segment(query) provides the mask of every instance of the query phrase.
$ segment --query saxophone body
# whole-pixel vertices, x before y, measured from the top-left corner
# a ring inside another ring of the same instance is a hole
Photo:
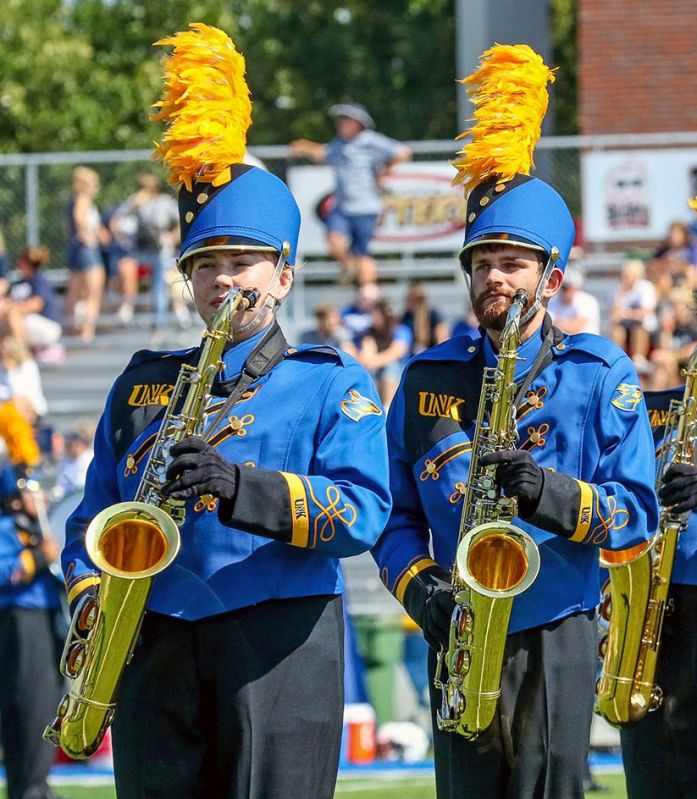
[[[600,654],[603,659],[602,671],[596,687],[596,712],[612,725],[621,728],[640,721],[647,713],[660,707],[663,693],[655,681],[664,615],[670,611],[669,588],[679,534],[687,522],[687,514],[677,515],[662,507],[656,534],[651,541],[627,550],[617,551],[601,550],[600,563],[609,569],[609,585],[605,585],[600,610],[601,623],[607,625],[607,633],[600,641]],[[670,402],[657,469],[657,489],[668,467],[675,463],[694,463],[697,434],[697,348],[692,355],[685,370],[686,384],[682,400]]]
[[[75,609],[61,659],[61,671],[70,681],[70,688],[59,704],[56,718],[44,731],[44,739],[61,747],[73,759],[86,759],[96,751],[113,719],[118,684],[133,652],[154,577],[172,563],[180,548],[179,528],[185,519],[184,502],[166,499],[161,492],[170,458],[169,449],[184,437],[203,434],[206,406],[212,384],[221,367],[222,353],[231,336],[233,313],[255,304],[259,293],[232,289],[205,331],[200,355],[196,366],[182,365],[173,391],[133,501],[120,502],[105,509],[94,517],[85,533],[85,550],[102,575],[97,596],[85,596]]]
[[[486,453],[514,448],[517,440],[514,372],[520,340],[520,317],[528,301],[525,292],[518,292],[514,297],[501,337],[497,366],[485,369],[481,392],[452,579],[455,606],[451,622],[448,647],[440,651],[433,685],[441,692],[441,707],[437,714],[438,729],[457,733],[470,740],[476,739],[492,722],[500,694],[501,672],[513,598],[531,585],[539,570],[539,553],[532,537],[511,522],[517,511],[516,499],[502,496],[496,481],[496,466],[482,467],[478,461]]]

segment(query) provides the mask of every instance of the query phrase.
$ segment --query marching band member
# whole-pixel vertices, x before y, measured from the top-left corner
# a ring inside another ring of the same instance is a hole
[[[493,723],[474,740],[437,728],[440,695],[431,687],[437,796],[442,799],[561,797],[581,799],[592,712],[596,655],[595,608],[599,600],[598,547],[623,548],[645,539],[657,523],[650,428],[636,372],[628,356],[606,339],[588,334],[567,336],[553,327],[546,311],[547,301],[559,291],[574,235],[573,219],[563,199],[549,184],[529,175],[534,145],[547,104],[546,84],[554,75],[528,46],[494,46],[467,80],[476,106],[472,140],[457,167],[468,192],[466,233],[460,259],[468,281],[471,303],[482,330],[481,339],[456,338],[418,354],[408,365],[387,420],[393,512],[373,552],[385,584],[421,627],[430,647],[428,669],[433,678],[438,649],[448,647],[454,601],[451,578],[484,368],[495,365],[502,328],[515,293],[524,288],[528,299],[515,369],[518,448],[483,455],[480,466],[497,466],[497,480],[504,494],[518,499],[515,522],[535,540],[542,563],[536,581],[514,600],[504,655],[500,697]],[[475,615],[473,625],[486,623]]]
[[[208,325],[231,288],[258,291],[257,304],[234,315],[234,342],[223,354],[224,368],[215,381],[203,438],[187,437],[172,447],[163,495],[187,502],[181,550],[173,564],[155,578],[139,640],[119,690],[113,733],[116,792],[129,799],[231,799],[271,797],[332,799],[337,774],[343,715],[343,632],[340,558],[368,550],[385,524],[390,507],[383,411],[367,372],[354,360],[330,346],[288,347],[276,322],[276,311],[291,289],[301,215],[286,185],[269,172],[242,163],[251,107],[244,77],[244,61],[224,32],[196,22],[191,29],[156,43],[174,48],[166,67],[166,88],[158,116],[170,124],[159,150],[180,190],[181,251],[177,265],[190,283],[197,312]],[[83,534],[91,517],[110,504],[133,497],[147,452],[182,364],[195,361],[196,351],[137,352],[110,392],[98,429],[83,502],[69,520],[64,560],[71,603],[100,581],[84,550]]]
[[[47,781],[54,753],[40,738],[46,719],[54,710],[62,690],[62,681],[58,671],[59,644],[57,627],[61,619],[60,585],[50,570],[59,557],[59,544],[41,527],[37,493],[26,489],[26,479],[29,469],[39,464],[40,452],[30,425],[12,401],[0,403],[0,437],[5,442],[10,463],[0,463],[0,654],[0,738],[3,749],[8,799],[52,799],[53,795]]]
[[[670,583],[669,599],[673,607],[664,615],[656,682],[663,692],[663,702],[657,710],[649,713],[640,721],[620,731],[628,799],[641,799],[658,796],[670,799],[697,796],[697,625],[697,513],[697,465],[675,463],[666,470],[658,496],[662,505],[677,514],[689,513],[687,528],[679,534]],[[684,386],[666,390],[646,392],[645,397],[659,458],[670,400],[683,400]]]

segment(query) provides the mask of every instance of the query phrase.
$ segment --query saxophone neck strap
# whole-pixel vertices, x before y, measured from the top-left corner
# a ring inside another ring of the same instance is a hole
[[[274,321],[267,332],[256,346],[247,359],[227,398],[206,431],[204,438],[209,441],[215,432],[219,429],[226,420],[228,414],[254,382],[267,373],[282,359],[288,345],[284,335],[277,321]]]
[[[518,407],[532,383],[536,378],[549,364],[553,358],[552,349],[563,337],[562,333],[552,325],[550,317],[546,313],[543,323],[543,328],[542,332],[544,336],[543,342],[532,366],[523,381],[516,395],[514,406]]]

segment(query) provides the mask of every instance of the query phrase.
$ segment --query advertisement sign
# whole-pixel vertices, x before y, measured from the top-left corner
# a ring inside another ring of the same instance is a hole
[[[465,203],[462,187],[452,187],[454,168],[446,162],[413,162],[396,165],[381,181],[383,209],[373,241],[372,249],[374,253],[458,252],[464,239]],[[301,166],[288,168],[288,184],[299,205],[302,216],[299,249],[301,255],[323,256],[327,254],[326,231],[323,221],[332,206],[334,186],[333,170],[326,166]]]
[[[582,156],[583,215],[584,235],[589,242],[628,242],[664,239],[672,221],[692,222],[695,214],[688,209],[688,199],[697,193],[697,149],[688,149],[635,150],[589,153]]]

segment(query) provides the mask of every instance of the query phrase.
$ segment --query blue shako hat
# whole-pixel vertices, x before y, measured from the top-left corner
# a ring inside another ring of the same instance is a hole
[[[300,225],[300,211],[289,189],[281,179],[259,167],[239,163],[230,166],[230,181],[216,188],[212,183],[193,183],[191,191],[182,185],[178,197],[181,236],[182,240],[178,262],[181,270],[184,261],[194,254],[211,249],[248,249],[273,250],[284,254],[286,263],[294,266]]]
[[[553,248],[557,248],[559,256],[556,266],[564,271],[575,236],[575,227],[573,218],[564,200],[556,190],[541,179],[518,173],[510,181],[502,182],[495,176],[474,187],[468,198],[466,217],[466,233],[459,259],[463,267],[468,272],[471,248],[479,244],[492,243],[504,243],[517,244],[543,251],[549,257]]]

